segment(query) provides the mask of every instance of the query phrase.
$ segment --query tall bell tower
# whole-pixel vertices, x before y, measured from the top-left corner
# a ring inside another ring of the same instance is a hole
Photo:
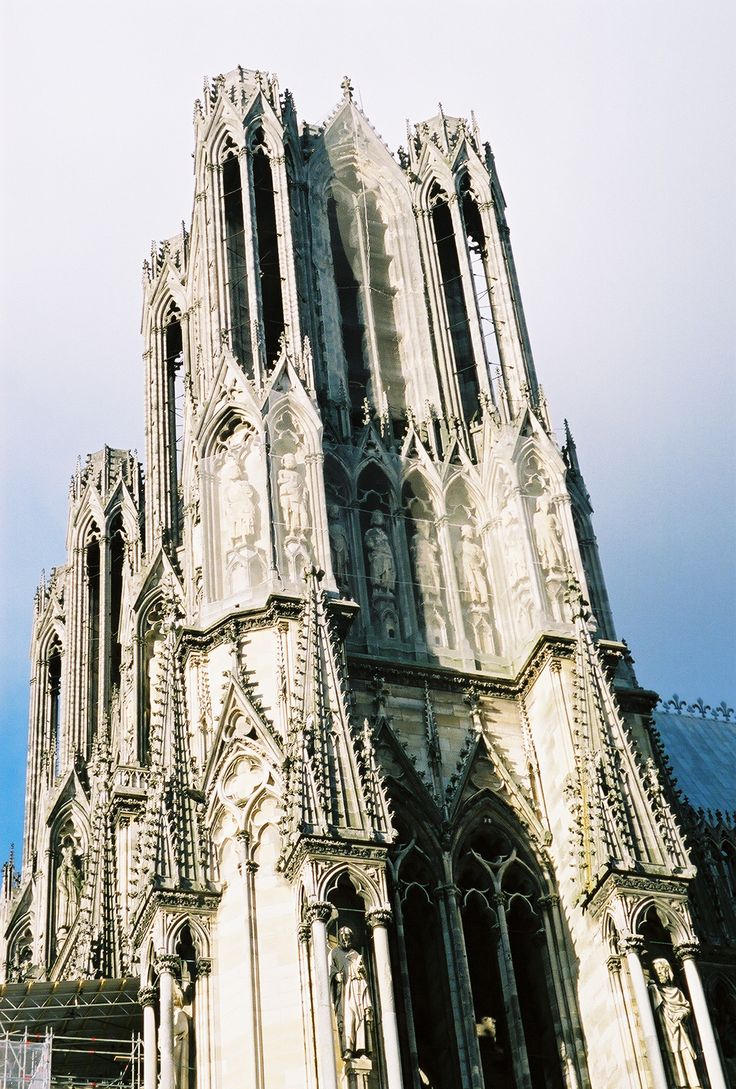
[[[238,69],[209,82],[195,108],[195,191],[190,224],[153,249],[143,268],[146,474],[129,453],[105,448],[80,467],[72,482],[68,557],[36,600],[26,839],[19,882],[12,867],[2,901],[5,974],[16,985],[48,986],[73,979],[121,981],[117,993],[141,1007],[127,1026],[142,1035],[144,1089],[303,1086],[313,1089],[622,1089],[666,1089],[675,1057],[658,1012],[687,988],[692,1075],[726,1086],[697,964],[698,938],[688,896],[694,877],[666,767],[648,723],[656,695],[638,687],[625,644],[617,642],[591,520],[592,510],[570,429],[559,444],[533,362],[495,159],[473,123],[443,112],[408,130],[406,146],[393,155],[355,103],[350,80],[323,126],[299,125],[292,96],[265,73]]]

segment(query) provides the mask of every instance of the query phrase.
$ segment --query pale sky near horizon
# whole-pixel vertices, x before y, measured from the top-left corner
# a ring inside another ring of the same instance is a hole
[[[359,104],[393,151],[405,140],[405,117],[417,122],[436,113],[438,99],[449,114],[476,113],[482,137],[492,143],[506,199],[521,290],[536,363],[558,433],[569,418],[596,514],[595,523],[617,630],[631,644],[640,683],[663,694],[735,705],[736,523],[733,296],[735,287],[733,5],[659,0],[414,3],[247,3],[131,0],[115,9],[74,0],[62,5],[13,5],[3,17],[4,133],[1,176],[3,261],[0,301],[3,376],[0,541],[2,642],[0,704],[0,861],[21,830],[33,592],[42,569],[65,561],[67,487],[77,456],[107,445],[143,449],[143,374],[140,337],[141,265],[153,239],[166,238],[190,217],[192,202],[192,108],[205,76],[243,66],[271,71],[293,92],[301,121],[322,122],[339,101],[342,75],[350,74]]]

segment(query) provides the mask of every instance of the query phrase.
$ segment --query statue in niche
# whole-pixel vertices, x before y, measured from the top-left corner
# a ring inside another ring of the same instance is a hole
[[[650,981],[650,994],[661,1032],[667,1062],[674,1085],[679,1089],[702,1089],[695,1065],[696,1053],[686,1025],[690,1015],[691,1008],[681,989],[675,985],[671,965],[666,958],[657,958],[651,963],[656,979]]]
[[[340,927],[338,934],[338,946],[330,950],[329,973],[330,990],[337,1023],[342,1057],[347,1061],[359,1055],[370,1055],[372,1050],[371,1030],[373,1018],[373,1009],[363,957],[353,946],[353,933],[350,927]]]
[[[466,524],[461,527],[461,538],[459,554],[460,567],[465,589],[469,597],[471,606],[486,608],[489,603],[489,597],[488,586],[485,574],[485,558],[482,549],[475,538],[472,525]]]
[[[224,506],[230,519],[229,532],[229,545],[231,549],[236,549],[247,543],[256,535],[257,497],[255,490],[248,480],[246,469],[246,459],[248,452],[247,441],[231,443],[224,454],[220,471],[223,492]]]
[[[190,1028],[189,1017],[183,1007],[184,1003],[181,988],[175,983],[173,994],[174,1015],[173,1020],[174,1050],[174,1079],[175,1089],[189,1089],[189,1042]]]
[[[285,453],[277,477],[279,500],[287,539],[294,539],[303,538],[309,529],[309,514],[306,488],[299,471],[294,453]]]
[[[541,495],[537,500],[534,514],[532,520],[539,559],[543,569],[548,573],[555,573],[565,571],[567,560],[563,543],[560,523],[548,499]]]
[[[328,507],[328,527],[334,575],[339,590],[345,596],[350,596],[350,581],[349,577],[350,563],[350,554],[348,536],[342,523],[340,509],[333,504]]]
[[[389,538],[384,528],[385,518],[381,511],[375,510],[371,517],[371,523],[364,537],[367,554],[370,580],[373,586],[374,593],[378,592],[393,595],[395,587],[396,575],[396,568],[394,556]]]
[[[437,545],[431,537],[431,524],[425,520],[421,519],[416,521],[416,533],[412,542],[412,549],[415,565],[416,575],[419,586],[420,593],[424,602],[435,601],[441,597],[442,588],[441,583],[441,571]]]
[[[59,935],[65,935],[74,922],[79,910],[81,894],[82,879],[75,855],[73,842],[70,836],[64,836],[61,848],[61,853],[56,876],[56,925]]]

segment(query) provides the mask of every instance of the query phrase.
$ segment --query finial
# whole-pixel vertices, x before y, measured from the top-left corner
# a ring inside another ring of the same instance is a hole
[[[342,89],[344,98],[349,101],[353,101],[354,88],[349,77],[346,74],[341,82],[341,89]]]

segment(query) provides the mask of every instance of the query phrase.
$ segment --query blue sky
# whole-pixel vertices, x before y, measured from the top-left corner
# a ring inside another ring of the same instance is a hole
[[[240,65],[274,71],[293,92],[301,119],[319,123],[338,101],[342,76],[349,73],[365,112],[393,150],[404,141],[405,123],[434,115],[438,99],[449,114],[476,113],[483,137],[491,142],[504,189],[522,293],[538,371],[558,429],[569,418],[596,513],[596,526],[617,628],[631,645],[643,686],[736,707],[734,652],[736,520],[734,424],[734,84],[729,46],[735,29],[731,4],[653,0],[453,3],[283,3],[264,10],[252,3],[130,2],[110,12],[96,3],[13,5],[4,19],[5,81],[1,322],[3,381],[0,480],[0,737],[2,741],[0,855],[21,835],[32,599],[41,570],[64,561],[67,487],[77,456],[107,444],[143,449],[143,375],[139,329],[141,265],[153,239],[171,235],[190,214],[192,199],[192,106],[205,77]]]

